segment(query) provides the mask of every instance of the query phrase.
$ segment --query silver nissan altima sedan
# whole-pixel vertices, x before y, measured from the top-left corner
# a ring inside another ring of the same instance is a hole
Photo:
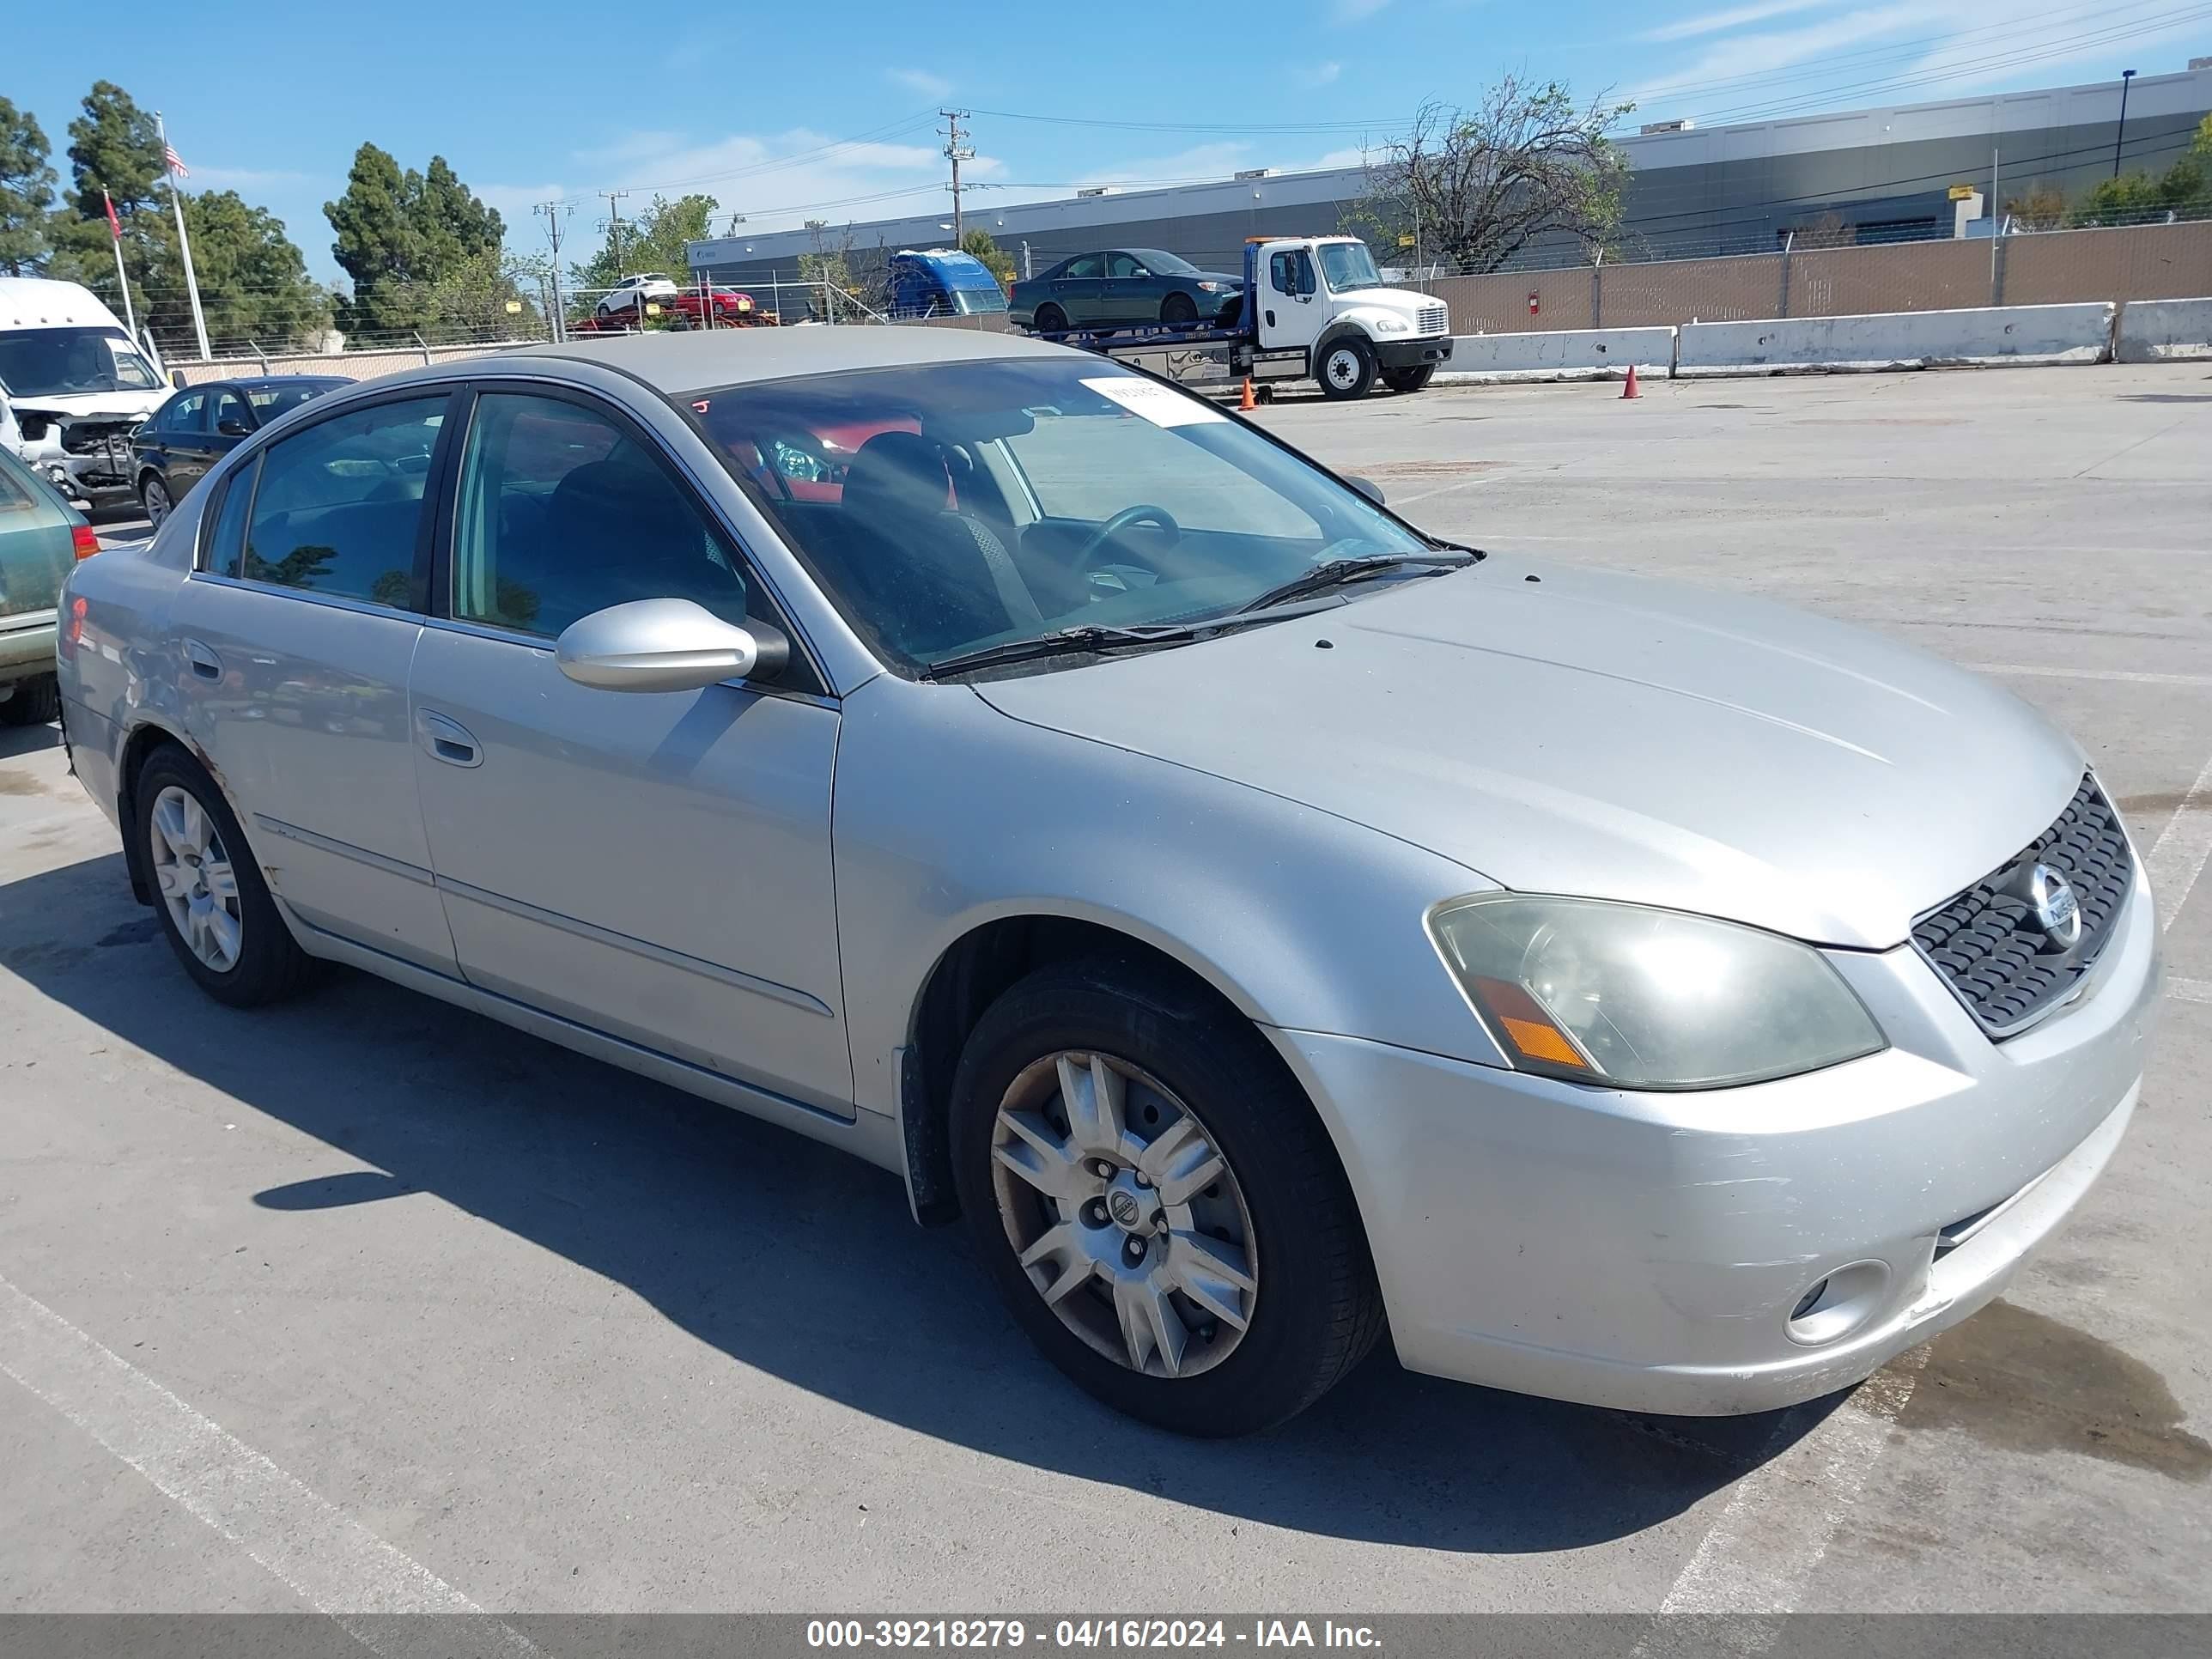
[[[1987,1303],[2097,1178],[2135,1109],[2158,979],[2156,928],[2140,858],[2081,750],[2008,693],[1899,644],[1757,601],[1455,546],[1425,534],[1275,438],[1164,383],[1056,345],[963,331],[857,328],[634,337],[529,349],[390,377],[316,400],[241,445],[143,549],[102,553],[70,579],[58,650],[74,768],[121,830],[130,880],[203,990],[230,1005],[270,1003],[343,963],[838,1146],[902,1175],[918,1220],[962,1220],[1016,1319],[1071,1379],[1122,1410],[1186,1432],[1230,1434],[1280,1422],[1324,1393],[1385,1333],[1413,1369],[1575,1401],[1684,1414],[1751,1412],[1838,1390]]]

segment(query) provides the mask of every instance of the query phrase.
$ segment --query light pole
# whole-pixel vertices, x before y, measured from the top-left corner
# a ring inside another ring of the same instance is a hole
[[[2130,82],[2136,73],[2132,68],[2122,71],[2122,92],[2118,127],[2116,131],[2112,178],[2118,179],[2120,172],[2122,143],[2124,139],[2125,115]]]

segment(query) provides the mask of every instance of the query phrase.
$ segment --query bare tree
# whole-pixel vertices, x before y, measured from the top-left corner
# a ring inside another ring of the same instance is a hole
[[[1443,263],[1468,274],[1494,270],[1536,238],[1561,232],[1579,240],[1589,255],[1613,246],[1620,222],[1628,161],[1607,132],[1634,105],[1610,102],[1605,94],[1583,105],[1556,81],[1536,86],[1508,74],[1473,109],[1424,104],[1405,137],[1391,143],[1386,159],[1370,167],[1367,191],[1351,218],[1399,246],[1416,250],[1419,263]]]

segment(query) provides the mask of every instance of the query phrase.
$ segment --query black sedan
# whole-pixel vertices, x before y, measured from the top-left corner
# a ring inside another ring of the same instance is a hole
[[[181,389],[137,428],[134,435],[136,489],[150,523],[158,529],[173,506],[234,447],[258,428],[312,398],[354,382],[344,376],[274,376],[206,383]]]
[[[1156,249],[1115,249],[1077,255],[1012,288],[1009,307],[1014,324],[1042,333],[1110,325],[1158,322],[1187,323],[1216,317],[1224,303],[1242,292],[1241,276],[1203,270],[1172,253]]]

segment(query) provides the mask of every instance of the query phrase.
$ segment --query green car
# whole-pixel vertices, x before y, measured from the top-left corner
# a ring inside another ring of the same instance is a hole
[[[1012,287],[1009,309],[1015,325],[1044,334],[1090,327],[1149,323],[1188,324],[1217,319],[1224,305],[1242,293],[1243,279],[1233,274],[1203,270],[1176,255],[1159,249],[1112,249],[1079,254]]]
[[[0,448],[0,725],[27,726],[51,721],[59,714],[56,663],[56,608],[62,584],[76,560],[99,551],[98,539],[86,520],[10,452]]]

